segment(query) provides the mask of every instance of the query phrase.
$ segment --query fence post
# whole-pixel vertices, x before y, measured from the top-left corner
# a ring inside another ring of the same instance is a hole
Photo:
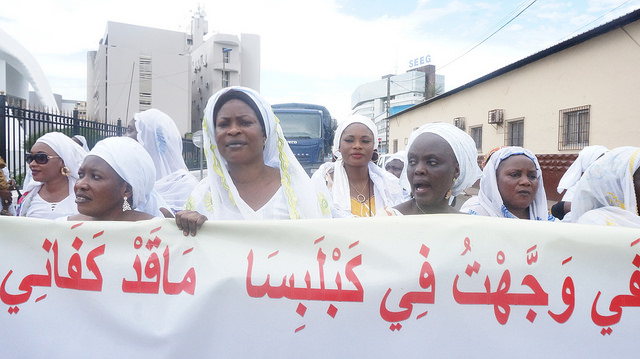
[[[0,91],[0,143],[2,143],[2,146],[0,146],[0,155],[3,159],[8,160],[7,155],[7,149],[8,145],[7,136],[7,130],[6,107],[6,96],[3,91]]]
[[[118,119],[117,122],[117,127],[116,132],[117,136],[121,136],[123,135],[122,128],[122,123],[121,119]]]
[[[79,111],[76,109],[74,109],[73,112],[73,128],[72,132],[74,136],[80,134],[79,129],[79,120],[78,115]]]

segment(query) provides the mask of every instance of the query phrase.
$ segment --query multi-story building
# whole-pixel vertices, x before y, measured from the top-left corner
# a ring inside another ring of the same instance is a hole
[[[207,32],[207,24],[203,14],[200,10],[192,19],[192,41],[190,81],[191,95],[191,129],[195,131],[201,128],[203,112],[209,98],[216,92],[222,88],[234,85],[244,86],[260,91],[260,40],[258,35],[248,34],[233,35],[229,34],[213,34],[206,41],[202,38]]]
[[[380,140],[379,153],[388,153],[388,143],[387,139],[388,133],[388,117],[432,97],[436,94],[441,93],[444,88],[444,76],[435,74],[435,65],[427,65],[398,75],[385,75],[379,80],[360,85],[353,93],[351,102],[352,112],[372,119],[377,126]]]
[[[192,18],[191,35],[187,33],[113,22],[108,22],[106,31],[97,51],[88,52],[87,93],[87,117],[96,121],[113,123],[119,120],[125,126],[135,113],[151,108],[156,108],[168,114],[176,123],[182,135],[201,128],[202,112],[210,95],[224,86],[241,85],[251,87],[259,91],[260,61],[259,39],[257,35],[242,34],[239,38],[235,35],[215,34],[205,41],[203,36],[207,34],[207,24],[202,11],[198,11]]]
[[[506,145],[524,146],[537,154],[553,159],[544,181],[548,198],[553,198],[560,170],[552,181],[550,174],[563,158],[573,158],[583,147],[591,145],[603,145],[609,148],[627,145],[640,146],[637,125],[640,118],[640,50],[640,9],[525,58],[452,90],[390,116],[390,152],[405,149],[411,132],[422,124],[441,121],[449,121],[470,134],[475,140],[479,156],[483,156],[493,148]]]
[[[186,33],[152,28],[108,21],[105,34],[101,40],[97,51],[88,52],[87,95],[87,113],[90,118],[100,122],[113,123],[120,119],[125,126],[135,113],[151,108],[157,108],[172,117],[182,133],[189,131],[189,82],[188,71],[190,63]]]

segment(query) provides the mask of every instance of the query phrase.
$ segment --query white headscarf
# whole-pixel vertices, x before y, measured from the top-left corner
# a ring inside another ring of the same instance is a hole
[[[542,172],[536,156],[530,151],[521,147],[513,146],[506,146],[493,153],[483,169],[484,176],[480,182],[480,188],[478,196],[478,204],[469,209],[469,213],[479,215],[509,218],[517,218],[507,210],[500,194],[497,181],[497,171],[498,167],[503,160],[515,155],[524,155],[534,162],[536,169],[538,184],[538,189],[534,197],[534,201],[529,207],[529,216],[531,220],[553,221],[556,219],[548,213],[546,196],[543,183]]]
[[[441,137],[451,146],[459,166],[460,174],[453,184],[451,200],[456,196],[474,184],[478,179],[482,177],[482,172],[479,167],[477,161],[477,150],[474,140],[465,132],[453,125],[448,123],[437,122],[423,125],[412,132],[409,138],[407,149],[410,149],[417,137],[425,133],[432,133]],[[401,175],[401,183],[404,188],[411,189],[407,173],[407,166],[405,166]]]
[[[334,138],[334,153],[338,158],[332,166],[328,166],[325,171],[316,171],[312,177],[317,186],[326,187],[325,176],[327,171],[333,170],[333,184],[330,192],[333,202],[334,216],[345,217],[351,217],[351,203],[350,188],[348,178],[339,148],[342,134],[349,125],[356,123],[362,123],[372,132],[374,141],[374,151],[378,146],[378,135],[376,126],[370,119],[360,115],[353,115],[340,123],[337,128]],[[397,178],[390,173],[369,161],[368,165],[369,175],[374,185],[375,209],[376,213],[382,213],[385,207],[390,207],[401,203],[404,199],[401,186],[399,184]]]
[[[203,134],[204,146],[208,170],[208,176],[201,181],[188,200],[184,208],[196,210],[211,219],[284,219],[282,218],[264,218],[243,201],[228,172],[227,162],[220,154],[215,138],[215,130],[213,114],[214,107],[222,95],[230,91],[237,91],[248,95],[258,109],[265,125],[266,139],[263,154],[264,163],[268,166],[279,169],[282,189],[287,202],[282,204],[288,209],[290,219],[320,218],[330,216],[329,204],[324,195],[316,191],[309,178],[288,145],[281,128],[270,106],[258,93],[251,89],[242,87],[229,87],[219,91],[210,98],[205,110],[203,122]]]
[[[81,145],[85,152],[89,152],[88,144],[86,139],[84,136],[80,135],[75,135],[71,138],[74,139],[74,138],[81,142]]]
[[[78,170],[84,158],[87,153],[75,142],[71,138],[64,134],[59,132],[50,132],[37,139],[35,143],[43,143],[47,145],[63,160],[64,164],[69,170],[68,180],[69,188],[69,196],[75,202],[75,197],[74,186],[78,178]],[[19,210],[20,216],[25,216],[31,201],[42,185],[41,182],[30,180],[25,186],[23,190],[27,195],[21,201],[22,204]]]
[[[576,186],[575,195],[572,206],[573,219],[579,221],[580,217],[588,211],[603,207],[618,207],[634,215],[638,216],[633,176],[640,166],[640,147],[619,147],[605,154],[590,166],[586,170]]]
[[[392,161],[397,159],[403,163],[403,165],[406,165],[407,159],[407,152],[403,150],[401,150],[389,156],[386,163],[388,163]]]
[[[187,168],[182,157],[182,139],[175,123],[168,115],[156,109],[151,109],[134,114],[134,117],[137,134],[137,141],[144,147],[151,157],[156,169],[156,179],[159,179],[179,170]]]
[[[137,141],[142,145],[152,158],[156,171],[156,178],[155,189],[169,206],[175,209],[182,209],[192,191],[198,183],[197,179],[189,172],[182,156],[183,145],[181,136],[175,122],[166,114],[156,109],[150,109],[134,115],[137,137]]]
[[[157,193],[154,189],[155,175],[155,170],[152,159],[140,144],[134,140],[128,137],[111,137],[98,141],[92,150],[86,155],[93,155],[101,158],[109,164],[121,178],[131,186],[132,190],[133,203],[131,208],[158,217],[164,217],[158,209],[163,205],[162,201]]]
[[[560,193],[566,189],[568,190],[563,197],[563,201],[572,201],[574,192],[573,187],[578,181],[587,168],[598,158],[608,151],[606,147],[598,145],[588,146],[580,151],[577,158],[567,170],[558,183],[557,192]]]

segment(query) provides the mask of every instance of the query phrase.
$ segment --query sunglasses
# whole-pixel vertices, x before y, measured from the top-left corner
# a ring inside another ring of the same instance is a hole
[[[30,164],[34,159],[37,164],[44,164],[48,163],[49,159],[54,158],[60,158],[60,156],[52,156],[48,155],[45,153],[41,153],[33,154],[27,153],[25,157],[27,165],[28,164]]]

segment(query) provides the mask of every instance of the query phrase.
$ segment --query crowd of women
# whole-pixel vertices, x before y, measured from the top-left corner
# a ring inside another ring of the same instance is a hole
[[[182,157],[181,137],[175,124],[169,116],[155,109],[136,114],[129,124],[126,137],[114,137],[101,140],[89,151],[83,138],[72,139],[59,132],[47,133],[38,139],[26,156],[32,178],[24,186],[17,214],[21,216],[65,220],[97,220],[136,221],[159,217],[174,217],[178,227],[186,235],[195,235],[204,222],[210,220],[256,220],[388,216],[452,213],[486,216],[545,221],[556,221],[640,227],[640,155],[640,148],[624,147],[609,150],[599,145],[584,148],[558,185],[559,193],[566,191],[563,199],[549,213],[540,164],[535,155],[525,148],[510,146],[490,151],[480,169],[475,143],[469,135],[451,124],[431,123],[417,128],[410,136],[406,152],[396,154],[388,163],[388,171],[371,162],[378,144],[377,128],[370,119],[355,115],[341,121],[336,131],[334,143],[334,162],[326,163],[310,178],[296,159],[269,104],[256,91],[241,87],[224,88],[210,98],[204,113],[203,124],[204,149],[207,163],[207,176],[199,182],[189,173]],[[478,195],[467,200],[458,211],[454,205],[457,196],[479,181]]]

